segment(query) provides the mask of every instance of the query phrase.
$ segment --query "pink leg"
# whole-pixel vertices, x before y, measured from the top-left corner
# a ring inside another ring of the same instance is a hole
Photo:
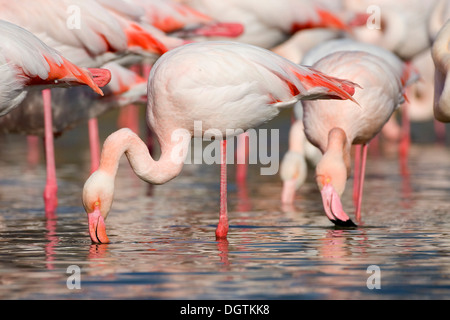
[[[97,170],[100,160],[100,146],[98,128],[98,122],[97,118],[92,118],[88,120],[89,140],[90,144],[91,162],[91,173],[92,173]]]
[[[45,211],[47,216],[52,216],[56,210],[57,204],[57,184],[56,180],[55,157],[54,152],[53,129],[52,118],[51,95],[51,89],[44,89],[42,93],[44,104],[44,112],[45,134],[46,167],[47,173],[47,177],[46,186],[44,191]]]
[[[353,186],[353,200],[355,207],[357,206],[359,187],[360,178],[361,160],[361,151],[362,153],[361,145],[355,145],[354,157],[354,165]]]
[[[366,162],[367,158],[368,144],[364,144],[363,146],[362,153],[362,158],[360,172],[359,187],[357,200],[356,213],[356,220],[359,222],[361,218],[361,207],[362,201],[363,189],[365,173]]]
[[[247,177],[248,161],[248,133],[244,133],[239,135],[237,139],[238,141],[237,147],[236,176],[236,180],[237,182],[243,184]]]
[[[216,231],[216,239],[222,239],[227,237],[228,229],[227,203],[227,176],[226,151],[227,141],[222,139],[221,148],[221,163],[220,186],[220,203],[219,222]]]

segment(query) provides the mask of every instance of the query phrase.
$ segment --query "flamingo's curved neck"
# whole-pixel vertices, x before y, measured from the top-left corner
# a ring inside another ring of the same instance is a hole
[[[115,176],[117,172],[120,158],[125,153],[131,166],[136,175],[141,179],[152,184],[162,184],[174,178],[181,172],[187,152],[189,146],[190,138],[185,138],[175,142],[168,142],[160,141],[161,151],[161,155],[158,160],[154,160],[150,154],[147,145],[132,131],[128,129],[120,129],[109,136],[104,142],[99,169],[107,173],[112,176]]]
[[[347,137],[346,133],[340,128],[334,128],[330,130],[328,137],[328,142],[326,150],[326,154],[338,159],[343,159],[348,175],[350,174],[350,166],[351,162],[350,151],[350,144]]]

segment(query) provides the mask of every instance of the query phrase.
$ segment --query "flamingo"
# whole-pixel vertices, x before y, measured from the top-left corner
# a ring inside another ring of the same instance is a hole
[[[354,97],[362,107],[358,109],[343,101],[331,103],[323,101],[303,101],[303,119],[306,137],[312,143],[322,151],[323,155],[316,167],[316,182],[321,194],[325,212],[330,221],[339,226],[356,226],[344,211],[340,199],[345,189],[346,182],[351,172],[350,149],[353,144],[363,144],[364,155],[366,155],[367,145],[389,119],[394,111],[404,102],[402,78],[392,70],[392,66],[383,59],[375,55],[361,51],[339,51],[326,56],[314,64],[313,68],[337,77],[344,77],[358,83],[363,88],[355,93]],[[365,163],[365,157],[363,157],[361,169],[359,187],[360,196],[356,211],[356,217],[359,222],[360,216],[361,200]]]
[[[433,107],[435,119],[441,122],[450,122],[450,79],[449,81],[450,59],[449,47],[450,41],[450,20],[447,21],[437,35],[434,43],[432,47],[432,56],[435,67],[435,72],[434,105]]]
[[[178,176],[181,172],[191,138],[194,134],[194,121],[202,121],[202,133],[214,130],[216,139],[222,140],[221,147],[221,176],[219,224],[216,229],[216,239],[226,238],[228,231],[228,220],[226,203],[226,138],[233,135],[230,130],[252,128],[272,119],[279,113],[280,108],[291,107],[300,99],[347,99],[355,101],[352,97],[356,87],[354,83],[329,77],[321,73],[293,63],[263,48],[241,43],[225,41],[209,41],[200,43],[193,43],[171,50],[158,59],[151,71],[148,86],[147,122],[157,137],[161,148],[161,156],[157,161],[152,158],[145,143],[131,130],[124,128],[112,133],[104,142],[99,168],[86,181],[83,190],[83,204],[88,217],[89,231],[92,242],[103,243],[109,242],[106,232],[105,220],[111,208],[114,192],[114,182],[118,167],[120,157],[125,153],[136,175],[144,181],[154,184],[163,184]]]
[[[107,84],[110,79],[110,72],[105,69],[83,69],[73,64],[53,49],[49,47],[28,31],[14,24],[0,20],[0,67],[2,71],[0,85],[0,115],[4,115],[14,109],[25,98],[27,90],[34,86],[43,86],[47,88],[56,86],[81,85],[89,85],[97,94],[104,95],[99,87]],[[44,193],[45,204],[47,213],[53,213],[57,202],[56,192],[57,188],[56,181],[53,146],[52,118],[49,88],[42,91],[44,102],[45,139],[47,166],[47,181]]]
[[[290,204],[294,201],[295,190],[302,185],[306,178],[306,163],[304,159],[305,154],[313,164],[317,164],[320,159],[317,149],[312,147],[309,142],[305,139],[303,129],[303,115],[302,104],[301,102],[294,108],[297,119],[291,127],[289,149],[282,161],[280,173],[283,181],[283,187],[281,199],[283,203]],[[350,38],[341,38],[327,41],[315,47],[307,52],[303,58],[302,64],[307,65],[312,65],[319,60],[331,53],[339,51],[362,51],[374,54],[383,59],[388,63],[395,74],[400,80],[403,86],[407,87],[413,84],[419,79],[419,75],[411,65],[403,62],[400,58],[393,53],[379,46],[354,40]],[[360,197],[357,183],[355,185],[354,197],[356,203]],[[355,180],[358,181],[359,167],[358,165],[355,171]],[[358,159],[360,151],[359,148],[355,154],[355,159]],[[392,123],[393,116],[387,123],[388,124]],[[386,123],[382,129],[385,129]]]

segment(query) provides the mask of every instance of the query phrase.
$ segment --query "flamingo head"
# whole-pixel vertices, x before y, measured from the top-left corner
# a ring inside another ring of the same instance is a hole
[[[283,181],[282,198],[282,202],[286,204],[292,204],[294,200],[296,190],[300,188],[304,183],[306,179],[307,175],[307,165],[305,157],[302,153],[294,151],[289,150],[285,155],[281,164],[280,171],[280,176]]]
[[[88,216],[89,231],[90,237],[93,243],[110,243],[106,233],[105,220],[111,208],[114,190],[114,179],[108,174],[97,169],[89,178],[86,182],[83,189],[83,205]]]
[[[356,226],[345,212],[341,202],[341,196],[344,191],[347,178],[347,171],[345,167],[339,168],[339,162],[334,162],[333,165],[338,165],[332,170],[324,171],[323,164],[321,160],[316,168],[316,181],[322,197],[323,205],[326,214],[330,221],[338,226],[349,227],[354,227]]]
[[[356,226],[344,211],[338,192],[336,191],[331,182],[325,182],[320,190],[321,190],[321,193],[324,209],[327,216],[331,222],[338,226],[349,227],[354,227]]]

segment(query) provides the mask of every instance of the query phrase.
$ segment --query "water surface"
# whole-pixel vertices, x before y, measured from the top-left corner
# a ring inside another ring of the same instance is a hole
[[[369,156],[361,222],[356,229],[337,229],[328,220],[322,210],[320,196],[314,184],[312,170],[305,186],[298,192],[294,206],[280,206],[281,181],[278,176],[260,176],[258,164],[250,166],[246,185],[237,185],[234,178],[235,166],[229,165],[229,205],[230,229],[227,241],[216,241],[214,234],[218,216],[219,188],[219,166],[186,165],[181,175],[166,185],[151,187],[134,176],[123,156],[116,183],[116,199],[106,223],[111,244],[92,245],[88,235],[87,220],[81,204],[81,189],[89,173],[89,152],[85,125],[63,134],[56,142],[59,207],[54,217],[46,217],[42,197],[45,181],[45,165],[41,149],[38,162],[29,161],[25,136],[4,136],[0,138],[0,291],[0,299],[450,299],[450,203],[450,151],[448,147],[432,143],[413,144],[406,169],[401,167],[395,150],[388,152],[373,147]],[[68,289],[68,266],[78,266],[81,271],[81,289]],[[369,267],[375,265],[381,270],[380,289],[368,289]],[[350,178],[343,199],[344,206],[353,217]],[[102,122],[102,140],[115,126],[114,114]],[[281,129],[281,140],[287,137],[286,116],[270,124]],[[284,142],[280,151],[284,152],[286,147]]]

